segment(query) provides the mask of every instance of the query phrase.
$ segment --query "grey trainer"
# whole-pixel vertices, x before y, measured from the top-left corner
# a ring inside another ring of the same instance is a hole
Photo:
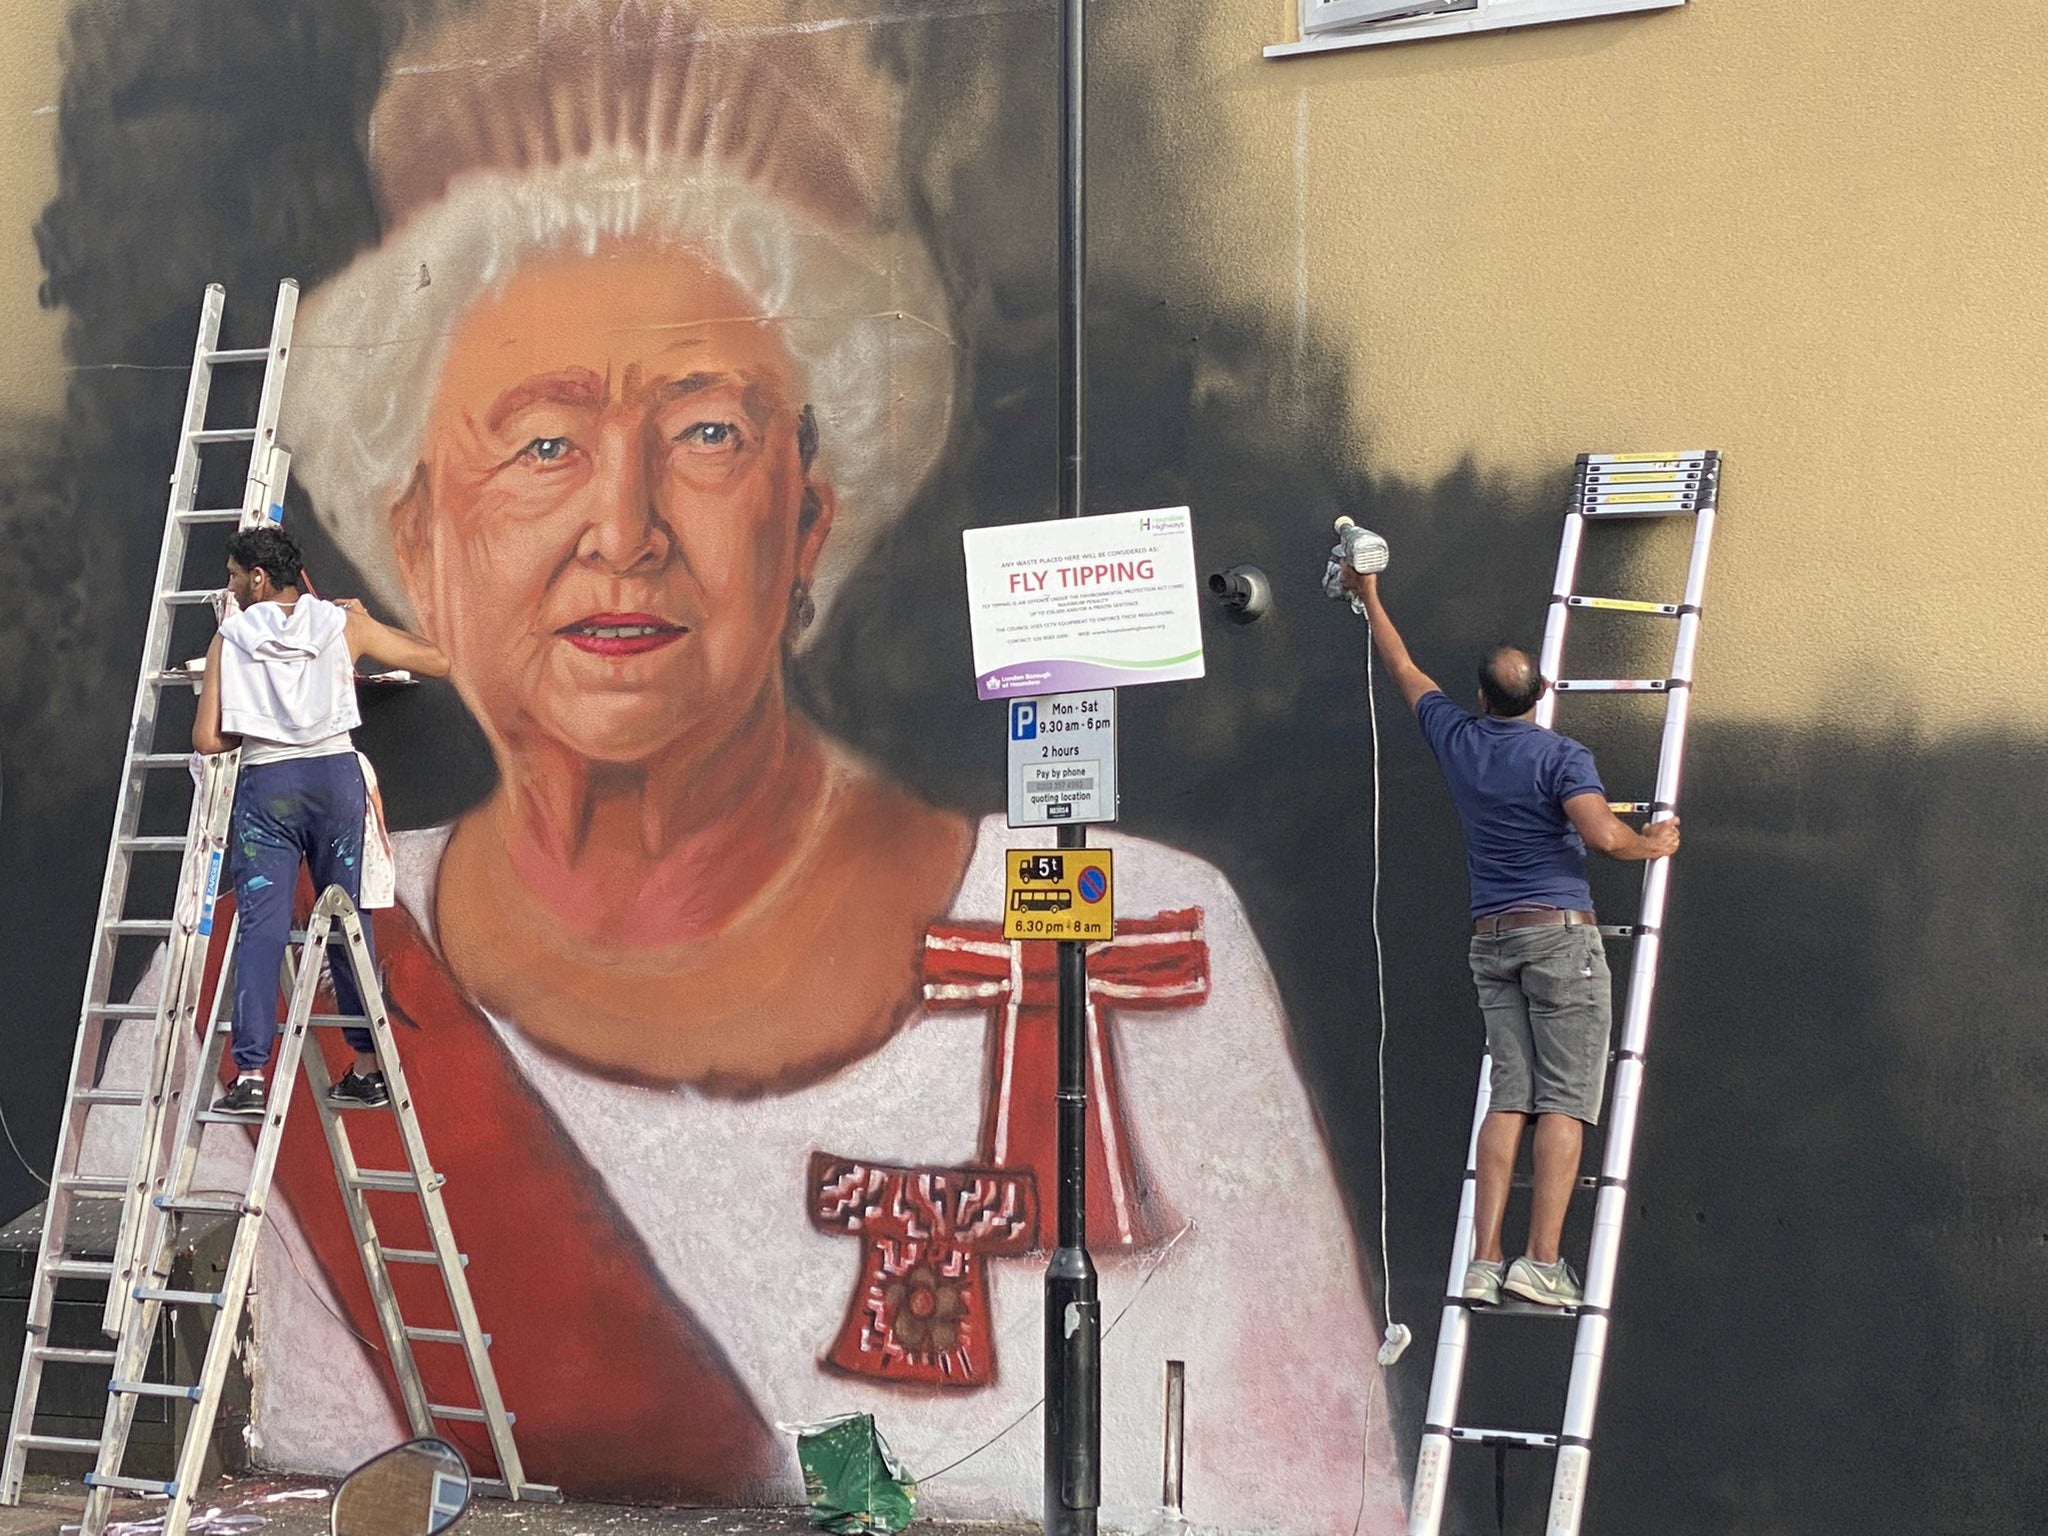
[[[1462,1289],[1463,1299],[1483,1305],[1491,1306],[1500,1304],[1505,1264],[1501,1261],[1472,1260],[1467,1266]]]
[[[1575,1307],[1582,1304],[1583,1294],[1579,1280],[1567,1262],[1561,1258],[1553,1264],[1542,1265],[1523,1255],[1508,1265],[1502,1288],[1508,1294],[1540,1305],[1560,1307]]]

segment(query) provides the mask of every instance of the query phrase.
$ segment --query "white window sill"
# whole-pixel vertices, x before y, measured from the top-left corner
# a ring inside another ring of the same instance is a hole
[[[1368,24],[1354,31],[1328,33],[1264,48],[1266,58],[1283,58],[1611,15],[1669,8],[1684,4],[1686,0],[1495,0],[1476,12],[1460,12]]]

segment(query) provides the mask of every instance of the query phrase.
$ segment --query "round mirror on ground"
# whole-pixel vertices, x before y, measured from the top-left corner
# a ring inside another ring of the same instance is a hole
[[[437,1438],[420,1438],[387,1451],[356,1469],[339,1486],[331,1507],[331,1536],[434,1536],[455,1524],[466,1508],[471,1494],[471,1479],[466,1463],[455,1447]]]

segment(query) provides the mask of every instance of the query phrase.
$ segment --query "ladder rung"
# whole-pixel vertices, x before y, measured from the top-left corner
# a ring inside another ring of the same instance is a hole
[[[414,1193],[422,1191],[422,1182],[409,1173],[384,1170],[360,1170],[348,1180],[352,1187],[363,1190],[402,1193]],[[439,1190],[446,1180],[439,1173],[430,1170],[424,1177],[424,1187],[428,1190]]]
[[[75,1175],[57,1178],[56,1186],[75,1195],[91,1198],[120,1198],[125,1196],[128,1190],[128,1181],[123,1178]]]
[[[1640,936],[1640,931],[1638,925],[1600,925],[1599,931],[1603,937],[1609,937],[1625,939],[1634,939]]]
[[[187,685],[200,680],[201,673],[181,668],[173,668],[162,671],[149,673],[144,680],[148,685],[162,687],[182,684]]]
[[[197,606],[211,603],[218,594],[218,589],[187,589],[169,591],[161,594],[160,601],[169,606]]]
[[[114,1269],[111,1261],[66,1257],[49,1261],[44,1267],[44,1273],[54,1278],[65,1279],[111,1279]]]
[[[268,359],[270,353],[267,347],[222,349],[208,351],[202,354],[205,361],[209,364],[262,362]]]
[[[239,523],[243,514],[240,508],[226,509],[194,509],[173,514],[175,521],[185,524]]]
[[[112,1349],[97,1349],[50,1347],[36,1347],[33,1352],[35,1358],[45,1363],[112,1366],[116,1352]]]
[[[97,1455],[101,1448],[100,1441],[32,1433],[19,1436],[15,1443],[29,1450],[53,1451],[74,1454]]]
[[[165,853],[170,852],[183,853],[188,842],[184,836],[153,835],[125,837],[118,840],[122,851],[133,852]]]
[[[429,1328],[417,1328],[409,1326],[404,1329],[405,1337],[410,1341],[446,1344],[459,1346],[465,1344],[464,1336],[457,1330]],[[484,1347],[490,1347],[492,1335],[485,1333],[480,1336]]]
[[[173,933],[174,925],[169,919],[121,919],[106,925],[106,931],[123,936],[151,936],[167,938]],[[153,1007],[150,1015],[155,1016]]]
[[[93,1473],[88,1473],[83,1480],[87,1486],[134,1493],[159,1495],[170,1497],[175,1495],[176,1483]]]
[[[131,765],[152,769],[187,768],[191,753],[147,753],[131,758]]]
[[[488,1415],[480,1408],[457,1407],[428,1403],[428,1417],[438,1420],[483,1423],[489,1422]],[[507,1410],[504,1417],[507,1424],[516,1424],[517,1415]]]
[[[1580,1175],[1575,1178],[1573,1187],[1578,1190],[1592,1190],[1598,1187],[1599,1179],[1592,1175]],[[1520,1190],[1533,1188],[1533,1177],[1525,1173],[1517,1173],[1511,1177],[1511,1188]]]
[[[151,1202],[157,1209],[174,1214],[216,1214],[240,1216],[248,1213],[243,1201],[212,1198],[159,1196]],[[248,1124],[255,1123],[241,1118],[237,1123]],[[234,1117],[215,1117],[223,1120]]]
[[[1647,679],[1595,679],[1559,680],[1553,686],[1557,692],[1604,693],[1655,692],[1661,693],[1670,691],[1676,680],[1660,678]]]
[[[1581,1306],[1552,1306],[1504,1296],[1500,1303],[1488,1306],[1474,1306],[1473,1312],[1492,1316],[1513,1317],[1528,1317],[1575,1320],[1588,1308]]]
[[[175,1384],[113,1381],[109,1385],[109,1393],[116,1394],[171,1399],[181,1399],[196,1402],[200,1400],[200,1387]]]
[[[1450,1439],[1461,1442],[1552,1449],[1558,1447],[1559,1434],[1454,1426],[1449,1431]]]
[[[200,1305],[218,1308],[224,1305],[226,1295],[222,1292],[205,1292],[149,1287],[138,1287],[132,1292],[136,1301],[154,1301],[174,1305]]]
[[[154,1019],[158,1011],[156,1004],[106,1003],[93,1005],[85,1010],[88,1016],[117,1019]]]
[[[1681,611],[1681,605],[1578,595],[1568,595],[1565,600],[1570,607],[1641,614],[1651,616],[1678,617]]]
[[[368,1029],[371,1025],[371,1021],[367,1016],[355,1015],[311,1014],[308,1018],[309,1025],[317,1027],[334,1027]]]
[[[1655,808],[1652,802],[1632,801],[1608,801],[1610,810],[1618,815],[1629,814],[1643,815],[1650,814]]]
[[[379,1247],[379,1253],[386,1263],[395,1263],[438,1266],[440,1260],[433,1251],[386,1248]],[[458,1254],[457,1258],[462,1268],[467,1268],[469,1261],[467,1254]]]
[[[1656,506],[1575,506],[1572,511],[1589,520],[1596,518],[1688,518],[1701,509],[1689,503],[1673,502]],[[1705,506],[1713,506],[1711,501]]]
[[[1634,453],[1580,454],[1575,462],[1581,465],[1639,469],[1667,465],[1705,463],[1718,458],[1718,450],[1674,450]]]
[[[251,427],[202,429],[191,433],[188,440],[195,444],[214,444],[240,442],[253,442],[256,436],[256,429]]]
[[[138,1107],[146,1101],[146,1095],[139,1090],[128,1090],[93,1088],[79,1091],[73,1095],[74,1102],[87,1104]]]

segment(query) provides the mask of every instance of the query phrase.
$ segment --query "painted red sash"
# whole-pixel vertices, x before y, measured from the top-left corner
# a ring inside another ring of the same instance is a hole
[[[444,1197],[482,1327],[494,1337],[491,1355],[528,1480],[556,1484],[570,1496],[728,1504],[761,1503],[786,1458],[721,1349],[661,1279],[648,1253],[557,1119],[518,1073],[487,1020],[468,1002],[407,913],[394,907],[374,914],[386,1000],[432,1164],[446,1179]],[[358,1334],[383,1339],[335,1184],[334,1171],[302,1080],[278,1165],[278,1180]],[[451,1327],[448,1303],[432,1267],[398,1263],[391,1269],[404,1316],[415,1327]],[[459,1349],[422,1341],[414,1349],[432,1403],[472,1407],[476,1400]],[[383,1247],[416,1250],[428,1246],[416,1199],[375,1192],[368,1197]],[[394,1120],[383,1114],[355,1113],[347,1120],[359,1167],[403,1169]],[[481,1424],[439,1424],[480,1469],[495,1466]],[[333,1030],[318,1032],[337,1076],[348,1055]],[[221,945],[217,940],[208,971],[218,972]]]

